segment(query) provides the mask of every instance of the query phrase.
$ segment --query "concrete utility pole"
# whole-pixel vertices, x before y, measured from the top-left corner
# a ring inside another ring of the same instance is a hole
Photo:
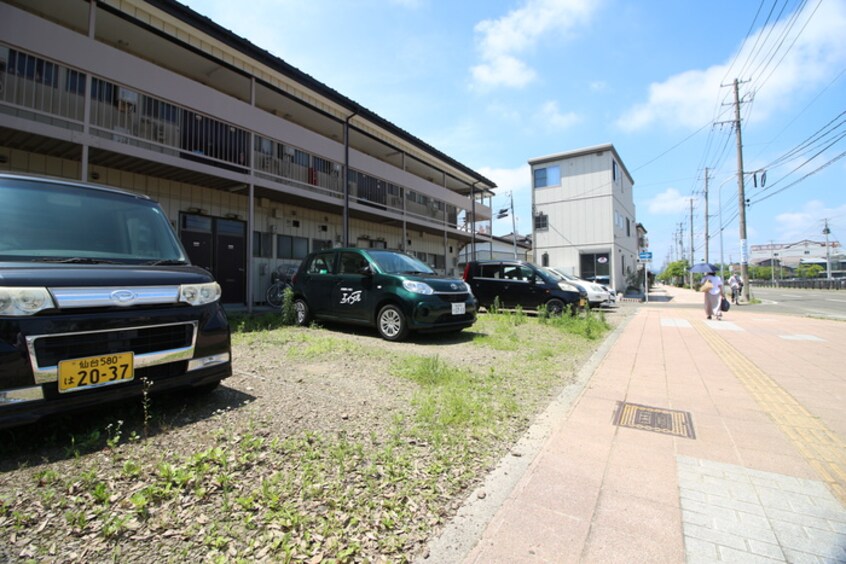
[[[746,215],[746,201],[745,197],[741,123],[740,112],[739,82],[736,78],[733,83],[734,89],[735,121],[734,119],[736,134],[737,158],[738,198],[738,218],[739,224],[741,276],[743,284],[743,297],[748,303],[750,300],[750,296],[748,262],[748,249]]]
[[[705,171],[704,201],[704,254],[705,262],[710,262],[709,253],[709,217],[708,182],[709,180],[708,169],[706,166]]]
[[[829,238],[830,230],[828,226],[828,221],[826,217],[825,222],[825,226],[823,232],[825,236],[826,252],[827,276],[829,280],[832,278],[831,269],[830,248],[829,243]]]
[[[690,198],[690,244],[690,266],[692,267],[695,263],[694,240],[693,208],[693,203],[694,199]],[[691,290],[693,287],[693,273],[689,272],[690,286]]]

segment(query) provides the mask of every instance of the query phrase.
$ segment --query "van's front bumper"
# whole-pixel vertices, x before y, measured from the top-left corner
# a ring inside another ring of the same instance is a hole
[[[0,428],[12,427],[34,422],[46,416],[71,413],[96,407],[105,403],[143,396],[145,383],[141,377],[130,381],[94,389],[65,394],[57,398],[49,399],[50,392],[45,393],[45,384],[6,390],[0,390]],[[159,378],[153,382],[149,389],[150,393],[157,394],[173,390],[198,388],[215,383],[231,375],[231,360],[226,352],[226,361],[221,357],[204,368],[199,368],[175,377]]]

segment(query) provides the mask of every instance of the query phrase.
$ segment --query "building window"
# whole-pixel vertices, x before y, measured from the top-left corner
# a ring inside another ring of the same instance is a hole
[[[612,160],[612,180],[616,183],[619,178],[619,176],[616,161]]]
[[[533,184],[534,188],[541,188],[551,186],[557,186],[561,184],[560,167],[557,165],[547,167],[534,169],[533,174]]]
[[[626,218],[626,229],[627,237],[631,237],[630,220],[629,218]]]
[[[549,266],[549,254],[545,252],[542,256],[542,266],[547,267]]]
[[[286,259],[295,259],[300,260],[306,257],[308,253],[308,239],[304,237],[299,237],[284,235],[277,235],[277,258]]]
[[[253,251],[252,253],[253,257],[264,258],[272,258],[272,233],[264,233],[257,231],[253,231]]]
[[[544,213],[538,213],[534,218],[534,224],[535,230],[548,230],[548,215]]]
[[[313,251],[316,251],[330,249],[333,247],[332,240],[330,239],[322,240],[324,239],[312,239],[311,243]]]

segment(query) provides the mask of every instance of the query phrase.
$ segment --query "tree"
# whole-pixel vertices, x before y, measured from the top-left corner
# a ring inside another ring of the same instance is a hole
[[[823,266],[816,264],[802,264],[798,266],[796,271],[798,276],[805,278],[816,278],[823,270]]]
[[[679,286],[683,285],[685,277],[687,274],[689,268],[689,264],[687,260],[680,260],[668,264],[662,273],[657,276],[657,279],[665,283],[670,283]]]

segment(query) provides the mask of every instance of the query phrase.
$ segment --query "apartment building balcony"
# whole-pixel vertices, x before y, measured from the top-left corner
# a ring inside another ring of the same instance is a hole
[[[88,164],[142,173],[233,192],[253,183],[257,195],[286,203],[305,197],[317,208],[339,210],[343,207],[345,182],[342,163],[201,112],[97,76],[86,74],[63,64],[0,44],[0,145],[81,160],[83,144],[88,148]],[[350,167],[348,181],[351,214],[398,223],[404,222],[433,233],[448,231],[460,236],[459,215],[469,210]],[[490,210],[484,205],[476,204],[476,217],[490,216]],[[468,197],[466,207],[473,207]]]

